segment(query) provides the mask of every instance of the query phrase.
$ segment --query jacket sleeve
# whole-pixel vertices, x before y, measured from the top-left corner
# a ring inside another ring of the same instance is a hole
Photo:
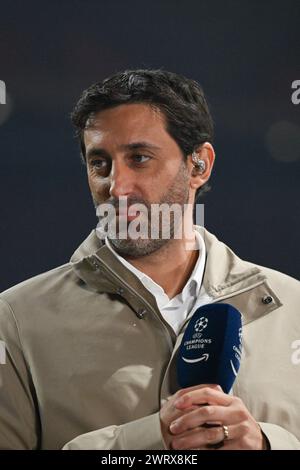
[[[63,450],[158,450],[165,450],[160,430],[159,412],[147,417],[119,426],[111,426],[81,435],[72,440],[63,447]],[[259,424],[270,445],[270,450],[300,450],[300,443],[295,436],[281,427],[273,424],[260,422]]]
[[[0,298],[0,366],[0,449],[13,450],[36,449],[38,446],[38,420],[33,397],[34,393],[33,387],[28,368],[23,355],[17,328],[13,313],[8,305],[4,300]]]
[[[259,424],[264,434],[267,438],[270,446],[270,450],[300,450],[300,441],[291,433],[280,426],[273,424],[260,422]]]
[[[165,448],[161,432],[159,413],[156,413],[119,426],[111,426],[81,435],[66,444],[63,448],[63,450],[123,450],[165,450]]]

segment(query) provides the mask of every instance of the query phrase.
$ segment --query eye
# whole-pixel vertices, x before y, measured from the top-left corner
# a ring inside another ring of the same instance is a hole
[[[140,154],[136,154],[138,155],[135,155],[131,158],[133,159],[135,163],[145,163],[151,159],[152,158],[146,155]]]
[[[96,158],[98,159],[94,159],[89,162],[89,168],[91,172],[92,172],[99,177],[105,178],[109,176],[111,169],[111,161],[107,159],[103,158]]]
[[[98,160],[93,160],[90,162],[90,166],[95,169],[100,170],[107,168],[107,161],[104,159],[96,159]]]

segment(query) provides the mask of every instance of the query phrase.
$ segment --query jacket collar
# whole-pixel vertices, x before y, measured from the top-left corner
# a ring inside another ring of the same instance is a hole
[[[235,292],[244,290],[264,280],[265,277],[257,266],[240,259],[230,248],[220,241],[212,234],[202,227],[196,227],[200,232],[204,239],[207,251],[207,259],[205,272],[203,282],[206,292],[213,298],[223,297]]]
[[[253,289],[251,303],[256,307],[245,312],[244,324],[251,321],[273,310],[281,305],[280,301],[267,283],[266,277],[260,267],[239,258],[232,250],[204,228],[196,226],[195,228],[200,232],[205,242],[207,255],[203,283],[205,290],[214,302],[222,301],[229,297],[231,303],[239,308],[245,304],[245,295],[249,296],[249,291]],[[74,253],[70,261],[77,275],[90,287],[96,291],[120,295],[126,299],[139,317],[149,307],[159,314],[155,298],[143,285],[138,278],[123,265],[113,254],[103,242],[98,239],[94,229],[87,238]],[[272,304],[264,305],[263,298],[269,295],[273,298]]]

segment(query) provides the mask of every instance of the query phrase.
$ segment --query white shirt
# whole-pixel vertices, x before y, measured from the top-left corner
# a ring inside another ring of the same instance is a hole
[[[118,254],[112,247],[107,238],[104,240],[107,246],[122,264],[134,274],[135,274],[145,287],[155,298],[159,309],[164,319],[173,329],[177,335],[181,326],[191,311],[203,304],[208,303],[209,299],[206,294],[203,288],[201,289],[202,280],[205,266],[206,250],[204,241],[200,233],[196,230],[194,231],[199,251],[199,256],[193,271],[189,279],[183,289],[181,293],[177,294],[174,298],[170,299],[161,286],[156,283],[153,279],[135,267]]]

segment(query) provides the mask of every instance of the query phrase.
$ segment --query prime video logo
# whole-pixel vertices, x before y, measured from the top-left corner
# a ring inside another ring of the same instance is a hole
[[[6,86],[4,81],[0,80],[0,104],[6,104]]]

